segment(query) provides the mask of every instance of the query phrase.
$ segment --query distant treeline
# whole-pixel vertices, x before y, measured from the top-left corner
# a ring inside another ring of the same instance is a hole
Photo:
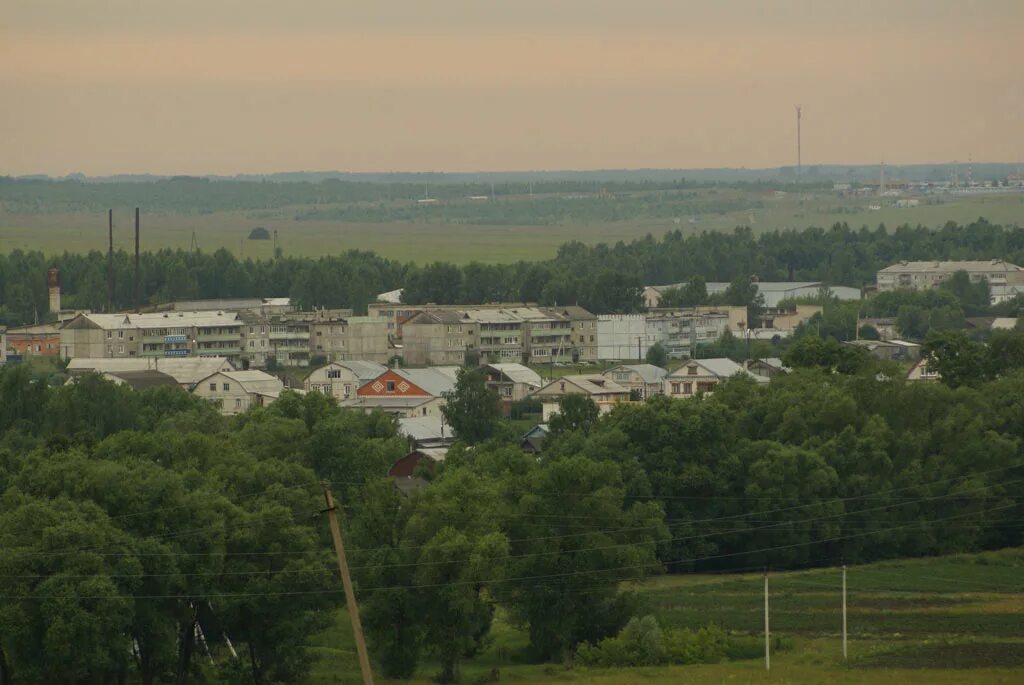
[[[797,280],[858,287],[874,282],[877,270],[901,260],[1000,259],[1024,264],[1024,228],[996,226],[981,219],[965,227],[951,223],[938,230],[908,226],[855,230],[844,224],[798,231],[777,231],[756,236],[748,229],[685,236],[679,231],[669,232],[660,240],[650,236],[628,243],[585,245],[576,241],[563,245],[552,260],[501,265],[436,263],[423,266],[393,261],[362,250],[318,258],[283,257],[273,260],[241,260],[223,249],[210,253],[164,250],[141,255],[141,298],[144,305],[194,298],[289,296],[301,306],[351,307],[360,312],[381,292],[403,287],[407,303],[469,304],[501,301],[581,305],[596,313],[633,312],[641,310],[643,285],[685,282],[697,275],[706,281],[741,282],[756,274],[762,281]],[[103,310],[107,304],[106,255],[97,251],[48,257],[39,252],[16,251],[0,257],[0,322],[10,325],[31,321],[37,313],[43,317],[47,307],[46,270],[53,265],[61,269],[64,307]],[[123,251],[115,254],[115,310],[133,306],[132,259]]]

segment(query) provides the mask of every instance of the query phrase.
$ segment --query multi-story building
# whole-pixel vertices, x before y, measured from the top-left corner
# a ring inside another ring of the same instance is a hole
[[[589,361],[597,359],[597,317],[579,307],[556,308],[538,307],[470,307],[457,309],[447,308],[421,311],[403,324],[402,345],[405,362],[412,365],[441,364],[463,364],[467,350],[479,352],[482,361],[496,363],[535,363]]]
[[[383,363],[387,362],[391,354],[386,320],[380,317],[360,316],[333,317],[326,314],[326,310],[318,310],[315,317],[310,323],[310,355],[321,356],[329,361],[348,360],[362,360]]]
[[[242,323],[237,314],[229,312],[172,312],[159,313],[99,314],[80,314],[64,324],[60,331],[60,355],[65,358],[182,357],[195,356],[225,357],[234,362],[240,358],[242,334]]]
[[[990,286],[1003,288],[1007,286],[1024,285],[1024,268],[998,259],[987,261],[903,261],[880,270],[877,274],[877,287],[879,291],[887,291],[904,288],[922,290],[937,287],[958,272],[966,272],[973,283],[987,280]]]

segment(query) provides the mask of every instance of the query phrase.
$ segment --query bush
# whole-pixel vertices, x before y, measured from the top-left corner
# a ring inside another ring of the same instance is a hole
[[[649,666],[654,665],[712,663],[720,661],[725,657],[729,647],[729,640],[722,630],[714,626],[708,626],[697,631],[683,630],[662,630],[653,616],[646,616],[641,619],[633,617],[616,637],[605,639],[596,644],[584,643],[578,648],[577,658],[582,665],[610,667]]]

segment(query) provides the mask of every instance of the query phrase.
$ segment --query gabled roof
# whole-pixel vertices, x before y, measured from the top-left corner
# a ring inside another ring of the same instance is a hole
[[[437,442],[454,438],[454,433],[450,426],[446,426],[440,416],[423,416],[423,417],[398,418],[398,432],[418,442]]]
[[[275,397],[279,396],[284,387],[282,381],[276,377],[259,370],[249,370],[247,371],[235,371],[217,372],[203,379],[199,383],[205,382],[210,377],[220,374],[239,384],[246,393]]]
[[[136,370],[132,371],[106,372],[102,376],[119,384],[123,383],[135,390],[142,390],[153,387],[168,386],[178,387],[178,383],[174,378],[167,374],[156,370]]]
[[[387,371],[387,367],[376,362],[359,360],[333,361],[324,368],[335,366],[348,369],[361,381],[369,381],[378,377],[382,374]]]
[[[619,395],[629,395],[628,389],[601,375],[574,375],[561,377],[553,380],[538,390],[534,394],[544,393],[549,388],[559,388],[562,383],[573,385],[584,393],[595,397]]]
[[[683,378],[687,377],[686,369],[691,365],[696,364],[708,374],[723,379],[728,378],[734,375],[747,373],[743,367],[730,359],[726,358],[713,358],[709,359],[693,359],[685,361],[682,365],[667,376],[673,378]]]
[[[625,369],[637,373],[641,378],[642,382],[649,384],[660,383],[668,373],[666,369],[650,364],[631,364],[629,365],[620,365],[605,371],[603,375],[607,376],[619,369]]]
[[[439,396],[446,392],[450,392],[454,389],[458,367],[429,367],[421,369],[399,369],[394,372],[434,396]]]
[[[488,364],[485,368],[493,369],[514,383],[523,383],[538,388],[542,386],[543,382],[539,374],[524,365],[516,363],[498,363],[494,364]]]
[[[223,369],[234,370],[227,358],[221,357],[153,358],[137,357],[131,358],[75,358],[69,361],[67,371],[72,375],[92,371],[103,373],[119,374],[123,372],[150,370],[158,371],[173,377],[178,384],[190,386]]]

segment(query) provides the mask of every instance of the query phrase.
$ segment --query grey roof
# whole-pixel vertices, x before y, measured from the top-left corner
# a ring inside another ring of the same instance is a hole
[[[558,387],[560,383],[568,383],[575,386],[587,394],[593,396],[616,395],[629,395],[628,389],[601,375],[595,374],[591,375],[571,375],[554,379],[533,394],[543,393],[549,388]],[[550,395],[557,395],[557,392]]]
[[[458,367],[429,367],[420,369],[397,369],[396,373],[432,395],[439,396],[454,389]]]
[[[236,313],[216,311],[173,311],[160,313],[123,313],[113,314],[101,313],[81,314],[67,323],[83,320],[93,323],[97,327],[104,330],[121,329],[145,329],[179,327],[226,327],[241,326],[241,321]]]
[[[391,410],[412,409],[436,400],[434,397],[422,396],[362,396],[339,401],[339,406],[346,408],[379,409],[386,411]]]
[[[685,361],[680,367],[667,376],[673,379],[684,379],[689,376],[683,370],[692,363],[696,363],[712,375],[723,380],[738,374],[747,376],[760,383],[768,382],[768,379],[748,371],[739,364],[727,358],[714,358],[710,359],[694,359]]]
[[[153,387],[168,386],[179,387],[175,379],[166,373],[154,370],[137,370],[133,371],[106,372],[102,376],[119,384],[123,383],[129,386],[135,390],[142,390]]]
[[[220,374],[236,382],[248,393],[273,397],[277,397],[284,388],[282,381],[276,377],[259,370],[250,370],[246,371],[236,371],[218,372],[207,377],[208,378]],[[200,383],[207,379],[203,378]]]
[[[372,380],[378,377],[382,374],[387,371],[387,367],[376,362],[359,360],[350,360],[346,361],[336,361],[327,366],[337,366],[349,369],[359,380],[364,381]]]
[[[153,370],[164,373],[174,378],[181,385],[190,386],[221,370],[234,370],[229,361],[223,357],[148,358],[144,357],[133,357],[131,358],[75,358],[69,361],[67,370],[71,375],[92,371],[115,374],[131,371]]]
[[[524,365],[516,363],[497,363],[495,364],[488,364],[487,368],[494,369],[506,377],[514,383],[523,383],[538,388],[544,383],[539,374]]]
[[[994,271],[1013,272],[1024,272],[1024,267],[996,259],[984,261],[913,261],[901,262],[881,269],[878,273],[905,273],[912,272],[927,273],[935,271],[946,272],[962,271],[971,272],[979,271],[989,273]]]
[[[454,438],[454,434],[451,427],[445,426],[440,416],[425,416],[422,417],[398,418],[398,432],[418,442],[431,441],[439,441]]]
[[[630,365],[620,365],[612,368],[605,372],[606,376],[618,369],[627,369],[636,373],[640,376],[643,382],[650,384],[660,383],[668,373],[666,369],[649,364],[632,364]]]

